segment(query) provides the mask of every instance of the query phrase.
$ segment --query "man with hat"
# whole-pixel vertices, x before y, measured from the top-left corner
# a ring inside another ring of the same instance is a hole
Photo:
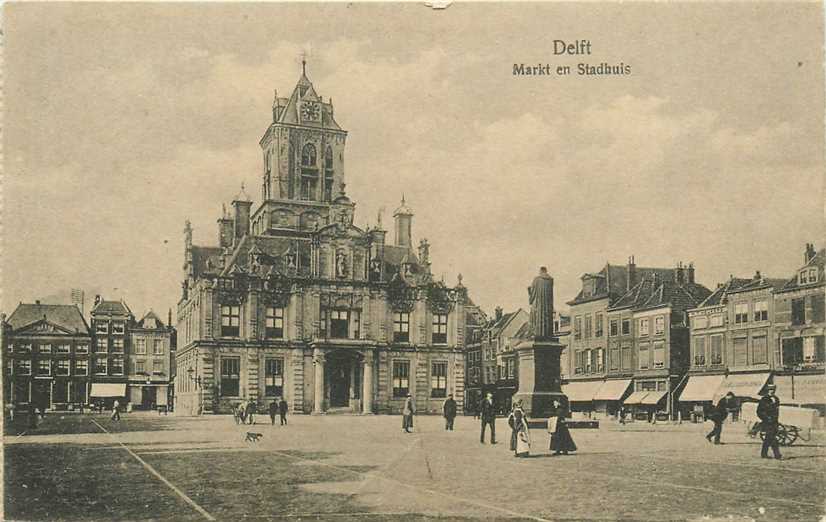
[[[757,409],[757,415],[761,421],[764,433],[764,438],[761,451],[761,458],[768,458],[768,450],[771,446],[775,459],[782,459],[779,449],[779,445],[776,438],[779,421],[779,417],[780,399],[775,395],[776,387],[773,383],[766,386],[768,392],[760,399]]]
[[[729,411],[735,407],[735,396],[733,392],[729,391],[723,398],[721,398],[710,414],[709,419],[714,423],[714,427],[711,432],[706,435],[706,439],[714,444],[719,445],[723,427],[723,423],[728,415]]]
[[[492,393],[488,392],[485,399],[482,402],[480,410],[481,424],[480,443],[484,444],[484,440],[486,428],[489,424],[490,428],[490,438],[491,444],[496,444],[495,437],[495,421],[496,413]]]
[[[409,392],[406,398],[402,413],[403,415],[403,431],[406,433],[410,433],[410,430],[413,426],[413,416],[415,412],[415,408],[412,396]]]

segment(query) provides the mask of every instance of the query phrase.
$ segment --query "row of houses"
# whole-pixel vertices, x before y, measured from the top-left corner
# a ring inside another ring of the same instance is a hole
[[[4,401],[19,408],[26,408],[30,405],[48,410],[72,410],[100,400],[109,403],[117,399],[138,409],[148,409],[168,405],[172,399],[174,375],[175,331],[169,324],[171,320],[166,324],[151,310],[138,321],[125,302],[104,300],[97,296],[88,323],[76,305],[35,303],[20,303],[9,317],[2,320],[2,354],[4,373]]]
[[[697,282],[693,264],[677,263],[674,268],[637,266],[632,256],[625,265],[610,264],[581,276],[581,291],[569,302],[569,314],[554,313],[556,333],[565,347],[562,356],[563,389],[571,403],[572,410],[595,415],[615,415],[623,407],[637,417],[681,418],[704,414],[716,399],[730,391],[743,400],[759,397],[767,383],[774,383],[783,403],[825,410],[826,362],[824,304],[826,300],[824,272],[825,251],[807,243],[802,264],[793,273],[781,278],[768,277],[757,271],[752,277],[731,277],[712,290]],[[499,310],[467,347],[467,403],[472,406],[485,391],[493,391],[501,408],[509,408],[510,398],[517,388],[518,360],[513,348],[527,336],[528,313],[521,309],[508,314]]]

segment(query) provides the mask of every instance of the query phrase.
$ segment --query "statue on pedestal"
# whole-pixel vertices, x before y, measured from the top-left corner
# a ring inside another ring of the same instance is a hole
[[[548,273],[547,268],[542,266],[539,275],[535,277],[530,287],[528,287],[529,299],[529,303],[531,307],[530,318],[530,333],[533,338],[539,340],[553,338],[553,279]]]

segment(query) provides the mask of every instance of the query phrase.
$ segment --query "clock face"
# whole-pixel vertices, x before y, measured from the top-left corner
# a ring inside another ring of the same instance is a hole
[[[306,103],[302,104],[302,118],[306,120],[317,120],[319,116],[319,104],[311,102]]]

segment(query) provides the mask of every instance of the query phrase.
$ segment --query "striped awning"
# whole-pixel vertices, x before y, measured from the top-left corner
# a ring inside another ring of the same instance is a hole
[[[562,386],[562,390],[570,402],[585,402],[592,401],[594,397],[604,382],[600,380],[596,381],[572,382]]]
[[[614,379],[612,380],[606,380],[595,395],[593,400],[600,401],[619,401],[628,389],[631,384],[631,379]]]
[[[640,404],[647,405],[656,405],[666,396],[667,392],[665,391],[651,391],[653,392],[648,392],[646,396],[642,398]]]
[[[647,391],[638,391],[633,393],[623,401],[623,404],[629,405],[642,404],[642,400],[651,392]]]
[[[717,390],[725,379],[725,375],[699,375],[690,377],[679,398],[680,402],[699,402],[712,401]]]

